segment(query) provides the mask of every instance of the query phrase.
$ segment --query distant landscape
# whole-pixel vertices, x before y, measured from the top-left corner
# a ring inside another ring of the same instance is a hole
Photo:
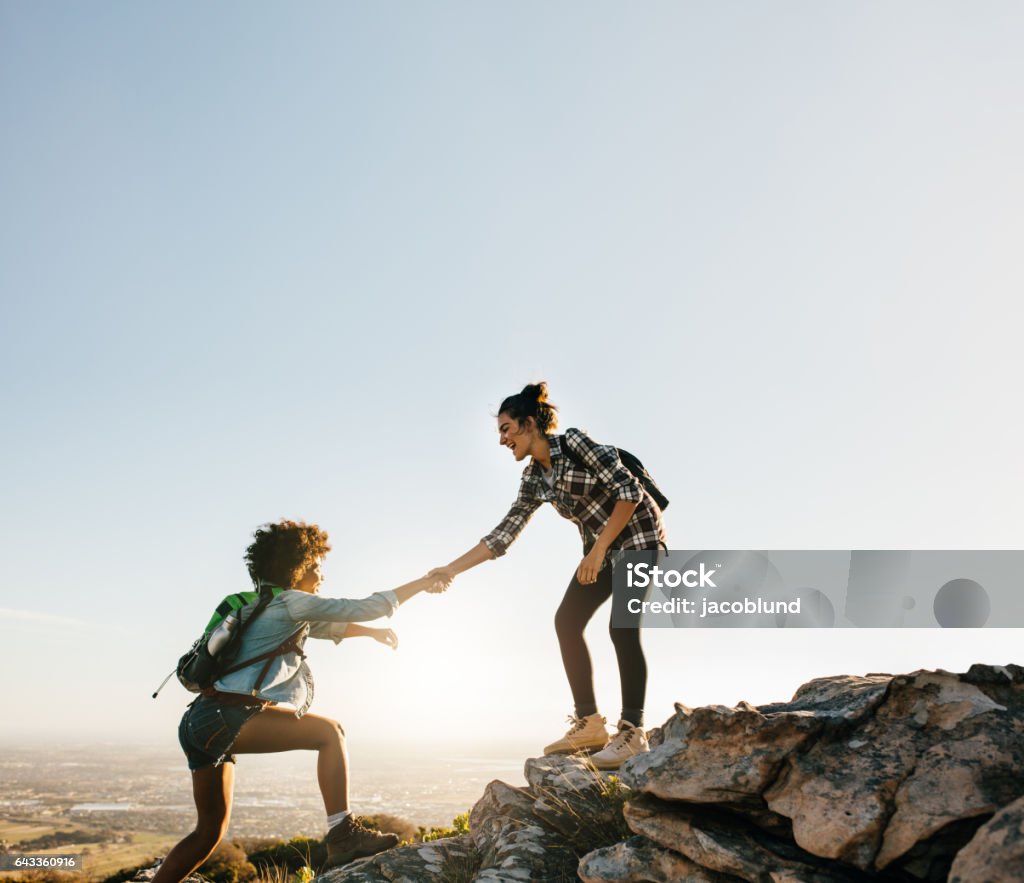
[[[73,746],[5,748],[0,763],[0,847],[11,852],[49,854],[83,853],[85,879],[103,879],[162,854],[191,828],[195,818],[188,772],[180,752],[167,749],[77,745]],[[521,784],[524,755],[426,758],[359,752],[353,762],[352,806],[357,814],[397,816],[415,828],[450,825],[454,817],[468,810],[493,778]],[[278,755],[240,758],[236,773],[235,806],[227,840],[289,840],[295,837],[321,838],[326,824],[315,776],[316,753],[295,752]]]

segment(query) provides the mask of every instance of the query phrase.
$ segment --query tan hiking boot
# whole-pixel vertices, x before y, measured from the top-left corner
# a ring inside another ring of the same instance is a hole
[[[394,834],[386,834],[366,828],[350,814],[341,822],[331,828],[325,840],[327,848],[327,859],[322,870],[326,870],[346,864],[358,858],[370,856],[396,846],[399,842],[399,837]]]
[[[581,718],[571,715],[568,719],[572,725],[562,738],[544,748],[544,755],[557,754],[566,754],[581,751],[589,751],[603,748],[608,743],[608,734],[605,728],[606,719],[597,713]]]
[[[618,769],[623,762],[632,757],[651,750],[644,730],[625,720],[619,720],[618,725],[618,732],[612,738],[604,749],[592,755],[591,761],[597,769],[602,770]]]

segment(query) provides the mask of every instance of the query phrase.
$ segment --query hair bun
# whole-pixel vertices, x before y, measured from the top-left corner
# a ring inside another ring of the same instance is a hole
[[[527,384],[519,394],[525,399],[538,402],[546,402],[548,398],[548,385],[544,380],[536,384]]]
[[[534,384],[528,384],[519,392],[504,399],[498,411],[499,416],[504,413],[518,421],[533,418],[542,433],[548,436],[557,426],[556,407],[548,401],[548,387],[545,381]]]

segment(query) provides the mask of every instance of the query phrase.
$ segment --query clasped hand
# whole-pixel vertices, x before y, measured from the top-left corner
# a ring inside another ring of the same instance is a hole
[[[446,567],[435,567],[424,578],[432,581],[432,585],[425,590],[429,593],[442,593],[448,590],[456,574],[450,569]]]

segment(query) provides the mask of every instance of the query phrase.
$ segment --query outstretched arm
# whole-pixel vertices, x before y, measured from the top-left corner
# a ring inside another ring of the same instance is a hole
[[[429,572],[428,577],[443,577],[450,583],[456,575],[472,568],[485,561],[491,560],[505,554],[509,545],[516,539],[537,509],[541,505],[541,501],[530,494],[527,481],[523,480],[516,500],[497,527],[472,548],[446,565],[435,568]],[[443,591],[447,588],[446,584],[443,588],[433,588],[429,591]]]
[[[402,585],[391,590],[394,594],[399,605],[424,590],[432,592],[444,591],[451,582],[451,578],[431,572],[425,576]]]
[[[428,577],[436,577],[445,580],[444,588],[453,580],[456,575],[470,569],[487,560],[491,560],[496,557],[483,541],[481,541],[465,553],[446,565],[435,568],[428,573]],[[442,591],[445,589],[431,589],[428,591]]]
[[[288,614],[295,622],[353,622],[368,621],[393,614],[399,605],[420,592],[428,589],[440,590],[447,587],[444,577],[427,575],[387,591],[377,592],[365,599],[324,598],[303,592],[289,591],[282,594]]]

